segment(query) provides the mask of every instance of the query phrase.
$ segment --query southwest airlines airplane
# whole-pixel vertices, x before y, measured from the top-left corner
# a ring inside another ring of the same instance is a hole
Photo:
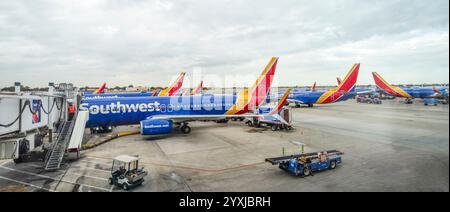
[[[448,92],[448,87],[442,87],[438,88],[429,86],[425,87],[403,87],[395,86],[390,84],[386,81],[377,73],[373,72],[372,74],[375,82],[378,88],[383,91],[390,95],[397,97],[405,98],[409,99],[416,98],[426,99],[424,98],[448,98],[449,90]]]
[[[256,81],[254,85],[249,89],[245,89],[238,95],[212,95],[172,96],[165,96],[125,97],[117,98],[83,99],[80,105],[80,110],[88,110],[90,114],[89,119],[85,126],[88,128],[105,128],[111,126],[140,124],[142,135],[154,135],[170,133],[174,128],[179,126],[182,132],[186,134],[190,133],[191,129],[187,123],[193,121],[221,120],[233,117],[256,117],[273,116],[281,119],[275,115],[279,110],[282,101],[270,112],[263,114],[248,113],[264,103],[272,83],[278,60],[278,58],[273,57],[270,61]],[[283,96],[288,97],[290,90]]]
[[[353,98],[358,94],[355,89],[360,67],[360,64],[354,64],[350,70],[345,78],[341,82],[338,86],[327,91],[320,91],[315,89],[315,84],[311,91],[298,91],[291,94],[288,99],[288,102],[294,103],[298,106],[302,104],[309,105],[307,106],[311,107],[315,104],[327,104],[336,102],[340,101],[344,101],[348,99]]]
[[[105,82],[98,90],[102,89],[101,90],[100,92],[95,91],[95,92],[91,94],[85,93],[83,97],[85,99],[92,99],[109,98],[130,97],[138,97],[159,96],[174,96],[180,89],[182,87],[185,75],[185,72],[182,72],[177,78],[172,85],[167,88],[160,91],[156,90],[152,93],[148,92],[141,92],[119,93],[102,93],[106,85]]]

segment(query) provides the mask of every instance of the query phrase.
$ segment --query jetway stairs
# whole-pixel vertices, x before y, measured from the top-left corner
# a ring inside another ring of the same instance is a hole
[[[89,114],[87,111],[79,111],[79,112],[75,120],[65,122],[61,128],[56,140],[46,156],[45,165],[45,170],[50,171],[59,169],[63,160],[64,156],[66,152],[76,152],[78,158],[82,140],[84,134],[84,130]]]
[[[49,151],[46,158],[45,165],[45,170],[49,171],[59,169],[60,166],[63,159],[64,154],[71,136],[73,128],[75,121],[68,121],[63,124],[63,125],[60,133],[59,133],[57,138],[52,147]]]

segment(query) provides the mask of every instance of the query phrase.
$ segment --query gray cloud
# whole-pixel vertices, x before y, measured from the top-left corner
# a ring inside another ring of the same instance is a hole
[[[81,86],[88,85],[95,86],[104,81],[111,85],[164,85],[181,71],[191,71],[196,68],[201,68],[204,74],[235,75],[251,73],[258,74],[271,56],[279,56],[278,82],[282,85],[308,85],[316,80],[319,84],[335,84],[335,76],[343,76],[353,63],[362,62],[362,68],[359,82],[363,84],[373,83],[369,72],[377,71],[393,83],[417,83],[448,82],[449,58],[449,4],[447,0],[424,1],[420,0],[369,1],[351,0],[323,1],[289,0],[276,2],[267,0],[257,1],[158,0],[152,1],[134,0],[46,1],[27,1],[8,0],[0,2],[0,86],[8,86],[17,81],[33,86],[45,86],[48,81],[69,81]]]

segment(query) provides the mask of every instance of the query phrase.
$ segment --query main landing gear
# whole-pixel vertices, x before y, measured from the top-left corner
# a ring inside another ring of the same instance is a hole
[[[184,134],[189,134],[191,131],[191,127],[188,126],[187,123],[183,123],[180,128],[181,132]]]

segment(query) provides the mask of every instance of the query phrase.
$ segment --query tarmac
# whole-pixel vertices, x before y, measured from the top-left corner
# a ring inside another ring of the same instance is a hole
[[[294,131],[274,131],[264,128],[251,128],[240,122],[231,121],[225,125],[212,122],[191,122],[192,133],[186,136],[178,131],[162,136],[151,136],[133,135],[120,138],[83,152],[80,160],[65,163],[60,170],[53,172],[44,172],[42,162],[36,162],[16,164],[10,161],[0,161],[0,191],[84,191],[123,192],[120,188],[108,184],[107,180],[109,176],[113,157],[124,154],[137,155],[141,158],[140,165],[150,172],[143,185],[132,190],[132,192],[149,191],[192,191],[197,192],[220,191],[286,191],[290,192],[329,191],[449,191],[449,105],[425,106],[419,100],[408,106],[398,99],[384,101],[382,105],[357,104],[354,100],[333,104],[316,106],[312,108],[292,108]],[[334,170],[328,170],[303,178],[295,177],[268,163],[263,162],[265,158],[282,156],[284,150],[285,155],[301,153],[300,143],[303,143],[305,152],[319,151],[336,149],[344,152],[343,163]],[[85,139],[89,143],[94,143],[110,135],[90,135],[87,129]],[[139,130],[139,126],[125,126],[115,128],[113,133]]]

